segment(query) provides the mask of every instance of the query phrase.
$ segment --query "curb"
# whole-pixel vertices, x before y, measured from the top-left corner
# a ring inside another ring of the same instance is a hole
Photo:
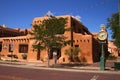
[[[90,66],[82,67],[59,67],[61,68],[53,67],[46,67],[45,65],[41,64],[37,65],[39,64],[17,64],[19,63],[15,64],[17,63],[12,63],[12,64],[8,62],[7,63],[1,62],[0,61],[1,64],[0,65],[3,66],[15,67],[22,68],[35,69],[44,70],[48,70],[61,71],[75,72],[81,72],[94,73],[99,73],[112,74],[120,74],[120,71],[110,70],[100,71],[99,67],[88,67]]]

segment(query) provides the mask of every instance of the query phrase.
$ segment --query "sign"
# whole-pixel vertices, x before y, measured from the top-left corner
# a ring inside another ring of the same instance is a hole
[[[14,45],[12,44],[10,44],[10,52],[13,52],[14,48]]]

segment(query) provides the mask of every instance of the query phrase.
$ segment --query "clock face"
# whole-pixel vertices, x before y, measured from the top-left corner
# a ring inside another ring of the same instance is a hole
[[[106,40],[108,35],[107,36],[107,32],[106,31],[102,31],[98,33],[98,39],[104,41],[102,40]]]

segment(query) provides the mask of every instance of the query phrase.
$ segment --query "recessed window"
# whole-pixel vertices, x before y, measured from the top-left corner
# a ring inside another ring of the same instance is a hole
[[[28,53],[28,44],[20,44],[19,47],[19,53]]]
[[[88,42],[89,44],[89,40],[87,40]]]
[[[79,41],[82,42],[82,40]]]
[[[86,40],[83,41],[86,42]]]
[[[39,23],[39,21],[36,22]]]
[[[79,47],[79,45],[75,45],[75,47]]]
[[[33,22],[36,24],[36,21]]]
[[[78,40],[77,41],[78,43]]]

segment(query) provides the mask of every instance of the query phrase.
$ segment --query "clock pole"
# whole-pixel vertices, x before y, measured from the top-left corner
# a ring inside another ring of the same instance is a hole
[[[104,49],[104,45],[106,42],[108,35],[104,25],[101,25],[101,29],[99,33],[98,34],[98,39],[100,40],[101,46],[101,50],[100,63],[100,70],[104,71],[105,69],[105,56]]]
[[[104,47],[104,41],[101,41],[101,46],[102,46],[101,50],[102,54],[101,52],[100,63],[100,70],[104,71],[105,69],[105,60]]]

